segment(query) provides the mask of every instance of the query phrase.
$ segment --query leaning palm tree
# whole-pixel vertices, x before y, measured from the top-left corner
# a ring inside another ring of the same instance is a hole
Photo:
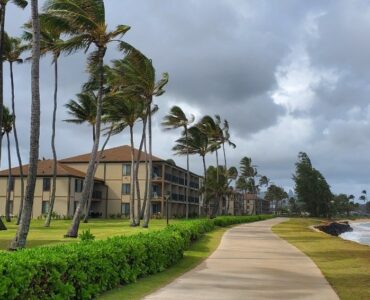
[[[42,56],[48,53],[52,54],[52,63],[54,66],[54,88],[53,107],[52,130],[51,145],[53,156],[53,174],[52,191],[50,199],[49,210],[46,219],[45,223],[45,227],[50,227],[50,224],[54,206],[56,193],[57,164],[57,156],[55,143],[56,129],[56,116],[58,104],[58,60],[60,56],[61,52],[59,45],[64,42],[61,38],[61,30],[49,23],[45,22],[46,16],[41,14],[40,19],[40,52]],[[28,31],[31,29],[31,24],[27,23],[25,26],[27,30],[22,37],[26,40],[32,40],[32,32]]]
[[[65,106],[67,109],[67,113],[72,117],[63,121],[70,123],[79,124],[88,123],[92,128],[92,139],[95,143],[95,132],[96,118],[97,98],[96,94],[92,91],[86,91],[76,95],[77,100],[70,100]]]
[[[122,91],[126,97],[140,97],[145,103],[147,114],[148,130],[149,158],[148,171],[149,177],[147,183],[147,202],[145,208],[143,227],[147,228],[149,223],[152,192],[152,121],[153,101],[153,97],[157,97],[163,95],[165,92],[164,88],[168,81],[168,74],[164,73],[161,80],[156,83],[156,77],[155,70],[150,59],[149,59],[139,51],[132,47],[128,47],[126,43],[122,42],[120,44],[120,49],[128,52],[125,60],[123,63],[126,71],[123,83]]]
[[[188,219],[189,211],[189,203],[188,199],[189,195],[190,175],[189,168],[189,162],[188,139],[188,128],[190,124],[194,122],[195,117],[192,114],[190,118],[188,118],[181,108],[177,106],[173,106],[170,110],[169,114],[165,116],[162,125],[166,130],[181,128],[184,130],[184,133],[186,145],[187,171],[187,176],[186,199],[186,219]]]
[[[6,12],[6,8],[8,3],[11,2],[22,9],[26,7],[28,3],[28,1],[24,0],[4,0],[0,1],[0,129],[2,126],[2,120],[3,114],[2,112],[4,100],[3,102],[3,64],[4,60],[5,42],[5,30]],[[0,138],[0,166],[1,164],[1,148],[2,140],[0,136]]]
[[[32,30],[33,35],[32,46],[32,56],[31,79],[32,100],[31,109],[31,126],[30,145],[29,166],[26,192],[20,224],[15,237],[10,246],[10,249],[24,248],[26,244],[31,218],[37,174],[37,170],[39,154],[40,117],[40,103],[39,80],[40,74],[39,70],[40,56],[40,29],[38,7],[38,0],[31,0]]]
[[[13,63],[22,63],[23,61],[20,56],[28,47],[22,43],[22,39],[18,38],[14,38],[9,36],[5,33],[4,46],[4,60],[9,61],[10,70],[11,92],[12,111],[13,125],[12,124],[13,129],[17,156],[20,172],[21,190],[21,194],[20,203],[17,221],[18,226],[20,221],[22,211],[24,196],[24,179],[22,159],[21,157],[18,137],[16,124],[15,101],[15,92],[13,70]]]
[[[98,94],[96,116],[95,140],[87,170],[82,193],[82,196],[75,212],[71,226],[65,236],[76,238],[78,234],[79,225],[83,209],[88,199],[92,185],[93,187],[95,165],[97,160],[97,154],[99,147],[101,128],[101,121],[104,81],[104,58],[107,50],[108,44],[122,37],[131,27],[120,24],[114,31],[107,31],[104,0],[48,0],[46,3],[46,12],[51,23],[57,25],[59,20],[64,24],[68,24],[69,28],[64,28],[65,32],[70,38],[62,44],[61,49],[70,53],[82,49],[88,50],[91,45],[95,45],[96,49],[89,57],[89,65],[90,69],[95,70],[99,76]]]
[[[218,133],[218,139],[220,143],[222,146],[224,158],[224,166],[227,171],[227,161],[225,148],[225,144],[227,144],[233,148],[234,148],[235,150],[236,146],[230,139],[230,134],[229,129],[230,131],[229,123],[226,119],[224,120],[222,128],[221,126],[222,120],[221,122],[221,118],[218,114],[217,116],[216,114],[215,119],[217,126],[222,130],[219,130],[215,133]]]
[[[114,135],[123,132],[125,128],[129,127],[131,150],[131,174],[130,197],[130,226],[138,226],[140,223],[140,215],[139,217],[140,207],[136,208],[137,213],[135,214],[135,184],[136,186],[135,178],[136,178],[134,138],[134,133],[133,131],[135,123],[139,120],[142,114],[145,104],[141,99],[127,98],[122,93],[117,93],[116,96],[111,97],[106,103],[106,113],[105,120],[111,122],[113,125],[112,134]]]
[[[191,155],[198,154],[202,158],[204,179],[203,184],[205,186],[207,179],[206,155],[213,151],[213,145],[209,141],[208,136],[204,132],[200,130],[198,126],[193,126],[188,129],[188,137],[182,137],[176,141],[176,145],[172,149],[176,154],[181,155],[186,155],[190,154]],[[203,191],[203,199],[207,199],[206,189],[202,189]]]
[[[5,208],[5,217],[7,222],[11,222],[10,209],[10,201],[13,181],[11,169],[12,166],[11,163],[10,138],[10,134],[13,128],[13,117],[9,110],[5,105],[3,108],[3,120],[1,132],[1,136],[6,135],[7,141],[8,163],[8,179]]]

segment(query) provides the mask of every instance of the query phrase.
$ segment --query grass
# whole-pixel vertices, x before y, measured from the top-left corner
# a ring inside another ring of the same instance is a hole
[[[116,235],[129,235],[144,231],[144,232],[161,229],[166,226],[166,221],[154,219],[150,221],[149,229],[144,229],[140,227],[129,227],[129,220],[123,219],[93,219],[86,223],[81,223],[79,232],[89,229],[96,239],[104,239]],[[27,247],[32,247],[56,243],[76,242],[79,239],[68,239],[63,237],[71,223],[71,220],[52,220],[51,227],[46,229],[44,226],[44,220],[32,220],[29,234],[27,242]],[[13,222],[4,224],[8,227],[8,231],[0,231],[0,249],[5,250],[9,246],[10,242],[14,237],[18,226]],[[170,223],[178,222],[181,220],[171,220]]]
[[[300,219],[296,218],[272,227],[274,232],[302,251],[312,259],[320,269],[341,299],[370,299],[370,247],[352,242],[344,240],[338,237],[334,237],[320,232],[316,232],[310,229],[309,226],[320,223],[320,220],[314,219]]]
[[[141,279],[136,282],[108,292],[96,299],[100,300],[114,300],[129,299],[131,300],[140,299],[149,294],[164,286],[186,272],[192,269],[209,256],[218,246],[225,231],[231,227],[227,228],[219,228],[206,234],[190,246],[189,250],[185,251],[183,259],[179,263],[163,272]]]

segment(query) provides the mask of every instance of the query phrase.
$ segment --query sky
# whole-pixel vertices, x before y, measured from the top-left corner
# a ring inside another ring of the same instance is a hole
[[[237,145],[236,149],[227,148],[228,164],[238,167],[240,159],[245,156],[251,157],[260,174],[268,176],[272,182],[289,190],[294,188],[293,176],[299,151],[307,152],[314,165],[326,178],[334,193],[360,194],[363,189],[369,189],[370,169],[370,2],[357,0],[300,1],[296,0],[275,1],[253,0],[153,0],[106,0],[106,18],[110,30],[121,23],[132,27],[123,39],[138,48],[153,61],[159,79],[164,71],[171,76],[164,95],[154,100],[160,109],[154,118],[153,139],[153,153],[163,158],[174,158],[179,166],[185,167],[185,158],[174,156],[171,150],[181,131],[164,132],[159,124],[172,105],[179,105],[188,115],[193,114],[198,121],[201,116],[218,114],[230,123],[232,141]],[[57,132],[57,155],[62,158],[91,151],[92,143],[91,129],[86,125],[75,125],[62,122],[68,117],[64,105],[78,93],[86,79],[86,56],[83,52],[60,58],[60,81]],[[17,121],[23,160],[27,163],[29,148],[31,91],[30,86],[30,63],[14,66],[15,77]],[[41,63],[41,116],[40,158],[51,158],[51,137],[53,78],[53,70],[50,57],[46,56]],[[30,9],[20,10],[10,3],[7,12],[6,30],[12,35],[19,36],[22,32],[21,25],[29,19]],[[108,148],[129,143],[128,132],[111,138]],[[106,56],[106,63],[123,57],[112,43]],[[5,104],[10,105],[10,84],[7,63],[5,69]],[[191,171],[202,173],[201,160],[197,157],[191,157]],[[209,155],[206,164],[215,164],[215,155]],[[1,169],[7,167],[5,147]],[[17,165],[14,147],[12,164]],[[134,142],[139,143],[139,133]]]

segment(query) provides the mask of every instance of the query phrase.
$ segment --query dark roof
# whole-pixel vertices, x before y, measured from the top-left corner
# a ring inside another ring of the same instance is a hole
[[[86,173],[75,169],[65,165],[58,162],[57,165],[57,177],[70,177],[85,178]],[[53,176],[53,160],[39,160],[38,165],[37,176],[43,177],[48,177]],[[11,169],[12,175],[17,177],[20,176],[20,167],[16,167]],[[28,176],[28,165],[24,165],[23,168],[22,167],[24,176]],[[8,170],[0,171],[0,177],[8,177]],[[99,178],[95,178],[95,180],[104,182],[104,180]]]
[[[121,146],[109,149],[104,150],[103,156],[99,162],[131,162],[131,147],[127,145]],[[61,163],[84,163],[89,162],[91,156],[91,152],[86,154],[80,155],[60,160]],[[152,155],[152,161],[157,162],[164,162],[164,160]],[[144,161],[145,157],[145,153],[141,151],[141,161]],[[137,158],[139,151],[138,149],[134,149],[135,158]],[[99,151],[98,156],[99,156],[101,151]]]

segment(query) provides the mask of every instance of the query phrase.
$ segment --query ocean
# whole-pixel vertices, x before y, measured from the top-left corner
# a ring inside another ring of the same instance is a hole
[[[341,238],[352,241],[362,244],[369,245],[370,247],[370,222],[366,222],[368,223],[352,223],[350,224],[353,229],[353,231],[351,232],[347,232],[340,235]]]

